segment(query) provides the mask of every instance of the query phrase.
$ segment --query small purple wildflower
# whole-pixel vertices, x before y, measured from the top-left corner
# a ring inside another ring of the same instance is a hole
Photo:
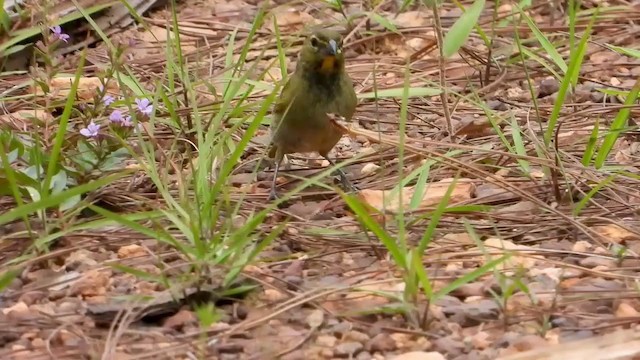
[[[123,124],[124,119],[121,111],[117,110],[114,110],[109,117],[109,120],[113,123]]]
[[[141,113],[145,115],[150,116],[153,111],[153,105],[151,105],[149,100],[145,98],[141,99],[135,99],[138,109]]]
[[[93,138],[97,136],[98,136],[100,125],[95,124],[92,120],[89,125],[87,127],[80,130],[80,133],[84,136],[88,138]]]
[[[114,102],[115,102],[115,98],[112,96],[107,94],[103,97],[102,101],[106,107],[110,105]]]
[[[133,127],[133,123],[130,116],[127,116],[123,118],[121,124],[124,127]]]
[[[54,38],[62,41],[66,43],[67,43],[70,38],[71,37],[67,34],[63,33],[61,27],[57,25],[50,28],[51,32],[52,30],[53,36]]]

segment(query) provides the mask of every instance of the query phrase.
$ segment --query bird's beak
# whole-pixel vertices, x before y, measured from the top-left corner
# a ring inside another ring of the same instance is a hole
[[[336,41],[332,39],[333,40],[329,40],[328,45],[328,49],[331,55],[336,55],[338,52],[338,47]]]

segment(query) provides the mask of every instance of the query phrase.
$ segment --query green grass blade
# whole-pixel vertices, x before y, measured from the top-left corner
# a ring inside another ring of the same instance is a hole
[[[71,86],[69,94],[66,101],[64,109],[58,124],[58,128],[51,151],[43,186],[41,193],[44,200],[49,195],[49,188],[53,177],[59,165],[59,160],[66,134],[69,120],[75,103],[79,81],[83,74],[86,52],[82,51],[73,82]]]
[[[0,225],[7,223],[16,219],[24,217],[41,210],[58,205],[70,197],[80,195],[97,189],[103,186],[111,183],[125,176],[127,173],[120,173],[100,178],[88,183],[82,184],[64,191],[60,193],[51,195],[38,201],[26,204],[15,208],[5,213],[0,215]]]
[[[406,254],[401,251],[395,239],[381,227],[365,208],[359,200],[352,196],[341,192],[340,194],[349,207],[357,216],[359,220],[365,228],[375,234],[387,249],[397,265],[403,269],[408,269],[406,260]]]
[[[520,9],[520,14],[526,21],[529,27],[532,31],[535,37],[551,59],[562,72],[566,73],[568,69],[567,65],[562,57],[556,49],[556,48],[548,39],[539,29],[535,23],[527,14],[527,13]]]
[[[619,110],[610,127],[598,151],[594,164],[595,168],[598,169],[603,166],[609,154],[620,135],[622,131],[626,128],[631,109],[635,105],[640,89],[640,79],[638,79],[631,90],[624,103],[625,107]]]
[[[454,24],[447,33],[443,41],[443,53],[446,59],[455,54],[465,42],[471,33],[471,32],[477,23],[485,4],[485,0],[476,0],[460,17]]]

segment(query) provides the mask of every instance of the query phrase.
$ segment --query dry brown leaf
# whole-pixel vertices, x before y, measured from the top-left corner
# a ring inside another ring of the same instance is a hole
[[[579,252],[586,252],[592,248],[592,244],[588,242],[583,240],[578,240],[572,247],[572,251]]]
[[[489,338],[491,337],[489,333],[487,332],[481,331],[471,336],[471,342],[475,348],[480,349],[485,349],[489,347],[493,344],[493,341]]]
[[[465,136],[470,139],[492,135],[494,132],[493,128],[491,124],[487,118],[478,118],[468,117],[461,120],[459,127],[455,133],[458,136]]]
[[[101,80],[97,77],[83,77],[79,79],[76,97],[83,101],[92,101],[101,85]],[[49,85],[50,87],[50,96],[51,94],[55,100],[65,100],[70,94],[71,87],[74,81],[74,77],[57,77],[52,79]],[[107,92],[113,96],[116,96],[120,93],[119,86],[116,81],[109,81],[107,85]],[[41,96],[45,95],[43,91],[38,85],[31,89],[36,96]]]
[[[376,164],[372,163],[368,163],[364,165],[360,172],[361,174],[362,175],[366,175],[364,176],[370,175],[374,173],[380,169],[380,166]]]
[[[132,245],[127,245],[122,247],[118,249],[117,254],[120,259],[146,256],[147,254],[146,250],[142,247],[138,245],[134,244],[130,244]]]
[[[499,214],[508,214],[512,216],[532,216],[538,214],[540,211],[540,206],[530,201],[521,201],[503,208],[498,208],[495,212]]]
[[[284,300],[287,298],[286,294],[276,289],[268,288],[270,289],[265,289],[263,296],[264,300],[265,300],[269,302],[275,302],[279,301]]]
[[[181,310],[173,315],[165,319],[163,326],[165,328],[177,330],[182,329],[184,326],[197,323],[197,319],[196,315],[192,312],[187,310]]]
[[[29,306],[25,303],[21,301],[19,302],[18,302],[12,306],[4,308],[1,310],[4,315],[8,315],[12,313],[17,314],[25,314],[29,312]]]
[[[319,309],[314,309],[309,315],[306,320],[310,328],[319,328],[322,324],[324,321],[324,311],[323,311]]]
[[[415,187],[405,187],[403,191],[402,204],[400,204],[397,196],[391,198],[390,191],[366,189],[361,191],[359,195],[365,203],[380,211],[387,211],[393,213],[398,212],[401,207],[408,211],[412,198],[415,191]],[[453,179],[448,178],[434,183],[427,184],[418,208],[427,207],[436,205],[443,201],[444,196],[451,185]],[[451,194],[448,203],[452,204],[471,199],[475,193],[475,185],[472,179],[463,178],[457,180]]]
[[[453,241],[458,244],[474,244],[474,240],[472,238],[468,233],[464,232],[465,233],[454,233],[444,234],[443,239],[449,240]]]
[[[616,161],[622,164],[637,164],[640,158],[640,142],[633,142],[631,143],[627,142],[623,142],[619,148],[614,157]]]
[[[71,285],[69,292],[70,297],[79,295],[85,297],[100,296],[106,294],[108,285],[112,275],[111,271],[90,270],[84,274],[81,278]]]
[[[536,250],[533,248],[522,245],[517,245],[510,241],[494,237],[484,240],[484,244],[488,251],[492,253],[489,257],[493,260],[501,257],[505,253],[500,253],[501,249],[511,253],[511,257],[506,261],[497,266],[501,269],[521,267],[526,268],[530,268],[536,264],[541,257],[519,255],[517,255]]]
[[[311,24],[315,24],[317,20],[311,15],[305,12],[303,12],[294,8],[287,9],[278,9],[273,12],[273,16],[275,16],[276,21],[277,25],[281,28],[301,28]],[[273,30],[273,21],[271,20],[267,22],[270,29]]]
[[[639,312],[631,305],[626,302],[621,302],[617,308],[615,312],[615,316],[619,318],[635,318],[640,317],[640,312]]]
[[[37,109],[27,109],[23,110],[19,110],[15,112],[8,114],[0,115],[0,124],[10,124],[14,128],[20,130],[26,131],[31,123],[35,120],[40,121],[44,123],[49,123],[53,121],[54,117],[48,112],[43,110]]]
[[[606,242],[612,243],[619,244],[624,241],[635,240],[640,240],[640,236],[627,230],[620,226],[616,224],[609,224],[596,226],[590,228],[601,236]]]
[[[589,59],[593,64],[600,65],[606,63],[613,63],[616,59],[620,57],[620,55],[612,51],[607,50],[603,50],[603,51],[596,52],[591,55]]]

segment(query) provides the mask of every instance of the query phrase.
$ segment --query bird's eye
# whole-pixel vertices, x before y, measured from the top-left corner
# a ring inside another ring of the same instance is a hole
[[[311,45],[314,47],[318,47],[319,43],[318,37],[317,39],[315,36],[312,36],[311,39]]]

